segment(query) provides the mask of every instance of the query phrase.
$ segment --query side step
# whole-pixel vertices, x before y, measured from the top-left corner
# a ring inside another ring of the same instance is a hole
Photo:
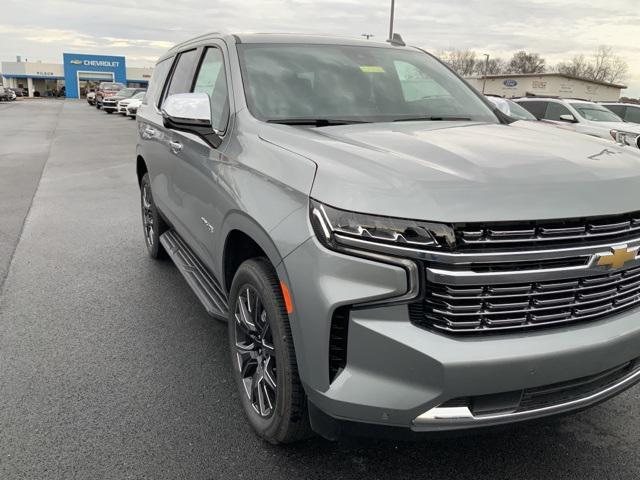
[[[206,309],[207,313],[226,322],[228,309],[227,296],[217,280],[213,277],[191,249],[177,233],[173,230],[169,230],[160,236],[160,242],[187,282]]]

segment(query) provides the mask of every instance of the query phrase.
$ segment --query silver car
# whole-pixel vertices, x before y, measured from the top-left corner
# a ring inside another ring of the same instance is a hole
[[[136,164],[145,244],[151,258],[171,258],[209,314],[228,322],[229,352],[240,405],[257,434],[274,443],[294,442],[316,432],[329,439],[358,430],[412,435],[512,423],[581,409],[608,399],[640,381],[640,152],[634,148],[529,122],[514,122],[430,54],[396,40],[390,44],[331,37],[257,34],[208,34],[175,46],[158,60],[149,89],[137,113],[138,142]]]

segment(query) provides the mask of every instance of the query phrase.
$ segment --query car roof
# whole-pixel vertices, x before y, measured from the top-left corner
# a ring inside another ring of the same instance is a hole
[[[288,43],[297,44],[315,44],[365,46],[394,49],[401,48],[416,50],[416,47],[395,45],[386,42],[367,40],[363,38],[346,36],[327,35],[296,33],[232,33],[210,32],[190,39],[175,45],[159,58],[160,61],[185,48],[198,45],[199,44],[211,40],[221,39],[230,44],[263,44],[267,43],[278,44],[284,44]]]

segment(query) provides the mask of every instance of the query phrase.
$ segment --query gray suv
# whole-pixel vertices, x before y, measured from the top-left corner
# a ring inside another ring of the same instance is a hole
[[[640,380],[640,153],[637,149],[543,125],[508,118],[434,57],[397,40],[389,44],[328,37],[257,34],[228,35],[208,34],[175,46],[159,59],[138,115],[137,173],[146,246],[152,258],[171,257],[210,315],[227,321],[231,362],[241,405],[257,433],[272,443],[293,442],[315,431],[328,439],[361,431],[395,435],[493,426],[582,409],[614,396]]]

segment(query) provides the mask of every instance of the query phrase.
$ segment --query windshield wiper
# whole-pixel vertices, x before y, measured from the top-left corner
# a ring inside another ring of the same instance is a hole
[[[413,121],[469,121],[472,119],[467,117],[441,116],[422,116],[420,117],[400,118],[393,120],[394,122]]]
[[[269,123],[273,123],[289,125],[309,125],[319,127],[365,123],[370,123],[370,122],[358,120],[341,119],[319,118],[316,119],[312,118],[285,118],[281,119],[270,119],[266,121]]]

